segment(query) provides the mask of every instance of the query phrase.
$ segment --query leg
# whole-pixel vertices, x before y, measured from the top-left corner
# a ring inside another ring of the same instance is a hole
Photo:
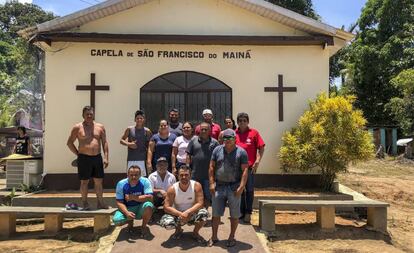
[[[203,208],[199,210],[198,210],[197,214],[193,215],[192,219],[193,220],[189,222],[194,222],[195,226],[194,230],[193,231],[193,238],[197,240],[199,242],[205,243],[205,242],[204,238],[199,235],[199,232],[201,228],[205,225],[208,217],[208,213],[207,209]]]
[[[44,218],[45,233],[51,234],[55,234],[58,232],[62,229],[63,221],[63,216],[60,214],[46,214]]]
[[[94,218],[94,233],[96,233],[105,232],[110,226],[110,216],[108,215],[95,215]]]
[[[148,228],[147,225],[151,218],[153,213],[154,206],[152,202],[147,201],[137,206],[137,211],[135,214],[136,219],[142,219],[141,233],[141,237],[144,238],[146,238],[150,233]]]
[[[383,232],[387,232],[387,207],[368,207],[367,211],[368,217],[367,221],[367,225],[371,226],[376,230]]]
[[[89,210],[89,205],[87,200],[88,192],[88,187],[89,179],[85,180],[80,180],[80,190],[82,203],[83,209],[87,210],[88,208]]]
[[[227,244],[229,247],[234,246],[234,242],[235,234],[239,221],[239,217],[241,216],[240,210],[241,200],[241,196],[237,197],[235,194],[235,190],[237,189],[238,185],[233,185],[235,186],[229,186],[227,189],[227,196],[230,213],[231,230],[229,235]]]
[[[249,169],[248,174],[248,180],[246,186],[245,197],[245,201],[244,218],[244,222],[249,223],[250,223],[250,220],[253,208],[254,192],[254,174],[253,174],[251,169]]]
[[[236,230],[238,226],[238,218],[230,218],[231,226],[231,231],[229,237],[229,239],[234,239]]]
[[[16,214],[14,213],[1,213],[0,216],[0,236],[3,237],[8,237],[16,232]]]
[[[326,207],[321,207],[317,209],[317,222],[320,226],[322,229],[329,230],[333,230],[335,227],[335,207],[329,206],[324,206]]]
[[[220,216],[216,217],[213,216],[212,219],[212,236],[211,238],[214,242],[214,240],[218,240],[218,230],[220,222]]]
[[[262,204],[260,208],[260,212],[259,216],[260,220],[259,219],[260,224],[260,228],[265,231],[271,232],[275,230],[275,208],[271,206],[267,206],[263,204]]]
[[[97,198],[97,208],[100,209],[108,209],[108,206],[104,203],[103,196],[103,178],[93,178],[94,182],[94,186]]]
[[[241,214],[240,219],[244,219],[246,211],[245,212],[246,208],[246,190],[244,190],[241,196],[241,200],[240,209]]]

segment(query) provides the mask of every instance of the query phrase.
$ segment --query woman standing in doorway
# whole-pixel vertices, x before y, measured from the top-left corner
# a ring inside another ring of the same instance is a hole
[[[186,163],[186,159],[187,155],[186,151],[188,144],[193,136],[193,124],[188,121],[184,123],[182,127],[183,131],[183,135],[176,138],[173,144],[172,157],[171,155],[172,167],[172,172],[177,178],[177,168],[180,168],[181,165],[185,165]]]
[[[150,173],[156,171],[156,164],[157,160],[161,157],[165,157],[168,161],[168,172],[172,172],[171,156],[172,152],[172,147],[174,142],[177,136],[169,132],[169,126],[167,120],[163,119],[164,120],[160,120],[158,133],[153,135],[150,140],[149,145],[147,156],[147,166]]]

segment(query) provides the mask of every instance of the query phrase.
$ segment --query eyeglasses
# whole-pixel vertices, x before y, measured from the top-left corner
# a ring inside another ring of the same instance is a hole
[[[223,139],[224,141],[231,140],[235,139],[235,137],[229,136],[224,136]]]

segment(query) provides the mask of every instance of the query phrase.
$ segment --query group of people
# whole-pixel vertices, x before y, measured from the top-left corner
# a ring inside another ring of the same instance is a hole
[[[249,117],[247,113],[238,113],[237,118],[238,128],[231,117],[226,117],[225,122],[226,129],[222,131],[220,125],[214,122],[212,110],[206,109],[202,111],[203,121],[195,127],[191,122],[179,123],[179,111],[171,108],[168,120],[160,120],[157,134],[152,134],[151,130],[145,127],[145,113],[141,110],[135,111],[135,125],[126,128],[120,140],[121,144],[127,146],[127,177],[119,182],[116,187],[116,198],[118,209],[113,218],[114,223],[118,225],[129,223],[128,228],[132,228],[134,219],[142,219],[142,237],[148,236],[149,231],[147,225],[156,209],[161,207],[165,213],[161,218],[159,224],[167,229],[176,229],[172,238],[179,239],[183,233],[182,226],[186,224],[194,224],[193,238],[199,242],[204,241],[199,232],[209,218],[208,207],[212,208],[212,235],[207,244],[211,246],[218,242],[218,228],[227,204],[230,212],[231,231],[227,241],[227,247],[236,245],[235,234],[240,219],[249,224],[254,195],[254,177],[263,155],[265,145],[258,131],[249,127]],[[98,202],[98,208],[107,208],[102,197],[102,181],[105,169],[108,165],[108,143],[106,137],[106,131],[103,125],[95,122],[93,108],[85,106],[82,113],[84,120],[74,126],[67,142],[68,147],[78,158],[78,171],[83,208],[88,210],[87,193],[88,181],[93,178]],[[79,145],[77,149],[74,143],[77,138]],[[102,159],[101,146],[104,154]]]

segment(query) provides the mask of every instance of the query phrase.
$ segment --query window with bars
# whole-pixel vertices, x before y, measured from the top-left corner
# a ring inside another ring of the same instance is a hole
[[[211,109],[214,114],[214,121],[220,124],[223,129],[224,118],[228,115],[232,116],[232,92],[231,88],[221,81],[212,77],[201,73],[189,71],[180,71],[165,74],[157,77],[146,84],[140,90],[140,108],[144,110],[146,114],[146,124],[152,131],[157,131],[159,120],[164,118],[168,120],[168,113],[171,108],[177,108],[180,112],[180,122],[189,121],[194,123],[195,125],[202,121],[202,111],[207,108]]]

